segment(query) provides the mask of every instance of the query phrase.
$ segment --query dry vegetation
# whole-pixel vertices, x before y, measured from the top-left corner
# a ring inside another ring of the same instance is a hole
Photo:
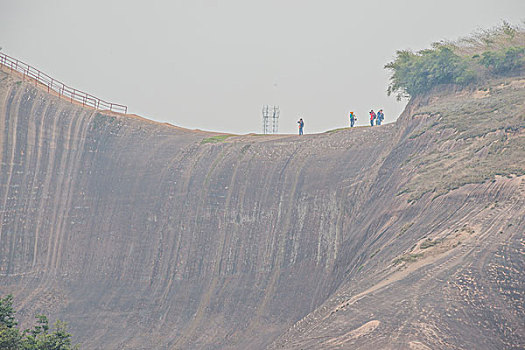
[[[500,50],[510,46],[525,46],[525,28],[521,25],[512,25],[504,21],[501,26],[489,29],[480,30],[469,36],[460,39],[456,41],[444,42],[448,45],[452,46],[457,54],[463,56],[473,56],[477,54],[479,55],[487,51],[496,50]]]

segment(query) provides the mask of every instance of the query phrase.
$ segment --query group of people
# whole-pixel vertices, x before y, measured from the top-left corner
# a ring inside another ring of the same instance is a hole
[[[381,125],[383,120],[384,120],[384,114],[382,109],[380,109],[377,113],[377,114],[372,110],[369,112],[370,116],[370,125],[373,126],[375,121],[375,125]],[[350,112],[349,116],[350,122],[350,127],[354,127],[355,123],[357,120],[357,118],[354,112]],[[303,135],[304,123],[303,119],[301,118],[296,122],[298,123],[299,131],[299,135]]]
[[[374,122],[376,123],[375,125],[381,125],[383,120],[384,120],[384,114],[382,109],[380,109],[377,113],[377,114],[372,110],[369,112],[370,116],[370,122],[371,126],[374,126]],[[354,112],[350,112],[349,116],[350,122],[350,127],[354,127],[355,123],[356,120],[357,122],[357,118]]]
[[[382,109],[380,109],[377,113],[377,114],[372,110],[369,112],[370,116],[370,122],[371,126],[374,126],[374,119],[376,124],[377,125],[381,125],[381,124],[384,119],[384,114]]]

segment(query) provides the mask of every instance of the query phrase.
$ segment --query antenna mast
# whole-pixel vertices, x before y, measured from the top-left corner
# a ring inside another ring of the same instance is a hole
[[[280,111],[278,106],[274,106],[264,105],[262,110],[263,122],[263,134],[278,134],[278,126]]]

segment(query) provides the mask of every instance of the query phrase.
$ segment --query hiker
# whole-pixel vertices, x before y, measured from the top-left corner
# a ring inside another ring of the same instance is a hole
[[[382,122],[384,118],[384,114],[382,109],[380,109],[377,114],[376,126],[377,125],[381,125]]]
[[[350,127],[354,127],[355,122],[357,119],[357,118],[354,114],[354,112],[350,112],[349,119],[350,117]]]
[[[369,112],[370,116],[370,122],[371,126],[374,126],[374,120],[376,119],[376,115],[374,111],[372,110]]]
[[[304,122],[302,118],[300,118],[298,122],[297,122],[299,126],[299,135],[303,135]]]

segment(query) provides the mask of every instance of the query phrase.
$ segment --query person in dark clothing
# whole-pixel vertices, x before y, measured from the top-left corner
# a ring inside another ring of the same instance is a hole
[[[370,122],[371,126],[374,126],[374,120],[376,119],[376,115],[374,111],[372,110],[369,112],[370,116]]]
[[[299,126],[299,135],[303,135],[304,122],[302,118],[300,118],[298,122],[297,122]]]
[[[350,120],[350,127],[354,127],[355,121],[357,121],[357,117],[355,116],[354,112],[350,112],[349,118]]]

